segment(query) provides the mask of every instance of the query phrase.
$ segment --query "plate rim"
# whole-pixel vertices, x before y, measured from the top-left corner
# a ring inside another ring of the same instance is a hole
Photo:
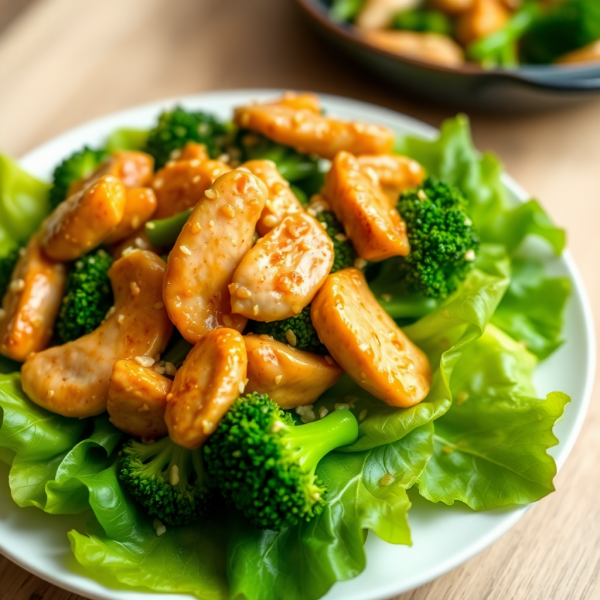
[[[18,161],[24,168],[56,145],[63,145],[73,139],[77,140],[75,147],[81,146],[81,140],[88,131],[108,126],[111,121],[125,119],[138,112],[155,111],[178,104],[189,104],[200,105],[203,101],[220,98],[225,102],[231,103],[239,97],[240,101],[263,98],[282,94],[286,90],[275,88],[236,88],[192,94],[174,96],[128,107],[84,122],[50,139],[27,152]],[[586,361],[585,371],[586,378],[578,413],[567,439],[560,441],[561,452],[556,459],[557,473],[562,468],[578,438],[589,408],[595,378],[596,358],[596,345],[593,315],[590,302],[580,273],[570,252],[567,248],[561,255],[573,285],[571,300],[577,300],[585,323]],[[407,588],[399,582],[373,592],[369,597],[370,600],[381,600],[419,587],[454,569],[485,549],[515,525],[534,504],[512,509],[501,523],[493,527],[475,543],[440,563],[417,582]],[[59,573],[53,573],[37,566],[10,550],[0,538],[0,554],[23,569],[44,580],[70,592],[95,600],[116,600],[123,590],[103,586],[105,593],[84,589],[76,583],[65,582]],[[374,111],[392,121],[401,120],[415,131],[417,135],[431,140],[440,130],[415,118],[379,105],[341,96],[316,92],[323,101],[347,107],[353,111]],[[502,181],[506,188],[522,203],[531,197],[512,177],[503,171]],[[131,588],[131,592],[141,594],[149,599],[163,597],[181,598],[187,596],[167,594],[140,588]],[[81,581],[90,581],[102,585],[95,577],[87,577]]]

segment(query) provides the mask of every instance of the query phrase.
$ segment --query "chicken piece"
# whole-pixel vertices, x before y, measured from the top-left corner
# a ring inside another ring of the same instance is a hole
[[[176,150],[175,153],[175,160],[179,161],[194,160],[206,161],[210,160],[210,156],[204,144],[193,142],[188,142],[182,149],[178,155]]]
[[[431,3],[432,8],[451,15],[457,15],[472,8],[476,0],[432,0]]]
[[[165,271],[165,263],[156,254],[146,251],[135,251],[116,261],[108,271],[115,298],[114,310],[110,310],[105,321],[93,332],[67,344],[53,347],[29,357],[22,368],[22,388],[33,402],[53,412],[64,416],[83,418],[100,414],[106,410],[110,377],[115,363],[119,360],[139,357],[139,361],[151,365],[153,361],[166,347],[173,329],[162,300],[162,283]]]
[[[563,55],[556,60],[556,63],[563,64],[567,64],[591,62],[600,62],[600,40],[598,40],[584,47],[567,53]]]
[[[177,372],[168,401],[165,417],[171,439],[178,445],[191,449],[200,447],[214,431],[229,408],[244,390],[247,371],[247,355],[243,338],[239,332],[225,327],[208,333],[192,348],[183,365]]]
[[[362,37],[369,43],[383,50],[403,56],[450,67],[460,66],[465,62],[463,50],[454,40],[444,34],[425,32],[417,32],[402,30],[369,30],[361,33]]]
[[[115,260],[122,257],[123,255],[132,250],[148,250],[160,255],[162,249],[154,247],[148,238],[145,227],[142,227],[133,232],[126,238],[115,244],[110,246],[110,252]]]
[[[240,167],[247,169],[262,180],[265,184],[269,193],[269,200],[267,201],[256,227],[259,235],[264,236],[284,219],[288,214],[304,212],[304,208],[291,189],[289,182],[280,175],[275,163],[269,160],[253,160],[245,163]]]
[[[15,266],[10,284],[2,302],[0,313],[0,354],[22,363],[31,353],[41,351],[47,347],[51,338],[55,321],[63,298],[66,278],[66,270],[64,266],[47,258],[42,251],[37,237],[33,237]]]
[[[299,110],[280,104],[258,104],[237,108],[234,115],[235,123],[241,128],[257,132],[278,143],[291,146],[303,154],[314,154],[326,158],[333,158],[341,149],[357,154],[378,154],[391,152],[394,141],[394,133],[386,127],[358,122],[348,122],[315,113],[311,110]]]
[[[307,213],[296,213],[287,217],[274,229],[265,236],[259,239],[252,249],[245,255],[235,271],[229,290],[231,294],[231,304],[233,312],[258,321],[271,321],[282,320],[300,313],[311,301],[331,270],[334,258],[333,243],[319,222]]]
[[[296,110],[307,110],[316,114],[320,114],[321,112],[320,100],[316,94],[308,93],[298,93],[289,91],[284,94],[284,96],[272,103],[275,105],[286,106]]]
[[[356,17],[355,22],[358,27],[364,29],[384,29],[390,26],[395,15],[401,12],[407,11],[415,8],[422,4],[422,0],[366,0],[360,12]]]
[[[125,188],[125,205],[123,217],[121,221],[111,233],[105,238],[104,243],[111,244],[121,241],[129,237],[135,232],[147,221],[151,218],[155,211],[157,206],[157,200],[154,191],[150,188],[139,187],[141,188]]]
[[[217,160],[210,160],[204,161],[198,160],[180,161],[170,162],[162,169],[156,173],[152,185],[157,197],[158,207],[154,219],[162,219],[172,216],[195,206],[203,197],[205,192],[219,176],[231,170],[227,164]]]
[[[431,384],[431,370],[426,355],[408,339],[394,321],[379,304],[369,288],[362,272],[354,268],[348,268],[330,275],[311,305],[311,319],[320,339],[336,361],[356,383],[378,398],[392,406],[409,407],[421,402],[428,395]]]
[[[377,181],[393,204],[395,205],[400,194],[419,185],[423,180],[425,176],[425,171],[419,163],[405,156],[394,154],[389,154],[385,155],[364,155],[356,158],[361,169]]]
[[[130,435],[146,439],[154,439],[166,436],[168,431],[165,421],[165,414],[167,403],[167,394],[171,392],[172,380],[158,373],[151,368],[142,366],[134,360],[129,359],[116,361],[112,371],[108,392],[107,410],[109,414],[111,423],[120,430]]]
[[[146,153],[138,151],[118,151],[106,160],[102,162],[94,172],[86,178],[76,181],[69,187],[68,197],[87,188],[103,177],[108,175],[118,178],[127,188],[148,187],[152,180],[154,165],[154,160],[152,156]]]
[[[300,406],[311,404],[338,381],[343,374],[343,370],[328,356],[324,356],[300,350],[275,340],[265,335],[255,335],[251,334],[244,337],[248,359],[248,381],[245,391],[266,394],[283,409],[290,409]]]
[[[344,227],[358,254],[361,258],[372,261],[379,261],[392,256],[407,256],[410,249],[405,225],[396,209],[390,206],[389,199],[379,186],[371,178],[364,174],[356,158],[349,153],[340,152],[334,160],[325,180],[324,194],[331,208]]]
[[[471,9],[460,14],[457,20],[455,35],[459,42],[466,46],[477,40],[487,36],[503,27],[510,17],[510,12],[497,0],[475,0]]]
[[[45,253],[53,260],[66,262],[74,260],[102,244],[123,218],[126,198],[125,188],[121,181],[112,176],[104,176],[91,186],[71,196],[57,207],[42,224],[40,232],[40,242]]]
[[[252,246],[255,228],[269,194],[263,182],[247,171],[235,170],[220,176],[207,191],[203,200],[198,203],[183,228],[169,256],[163,294],[170,318],[186,340],[196,344],[207,332],[220,327],[230,327],[242,332],[247,318],[232,314],[231,300],[228,287],[240,262]]]

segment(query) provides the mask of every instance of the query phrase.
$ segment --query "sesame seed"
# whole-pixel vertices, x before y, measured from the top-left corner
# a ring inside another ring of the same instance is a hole
[[[161,301],[158,302],[154,304],[154,306],[155,309],[162,309],[164,307],[164,303]]]
[[[214,224],[214,220],[210,220],[209,223],[209,227],[212,228],[213,228],[215,223]]]
[[[140,292],[141,291],[139,285],[135,282],[131,282],[130,285],[131,296],[136,297]]]
[[[245,389],[245,383],[242,381],[240,381],[238,385],[238,390],[240,394],[243,394]]]
[[[413,173],[413,174],[417,174],[420,173],[421,169],[420,164],[415,161],[410,161],[408,165],[409,171]]]
[[[180,482],[180,478],[179,469],[177,465],[173,465],[170,470],[170,484],[171,486],[175,486]]]
[[[223,214],[229,218],[231,218],[235,217],[235,211],[234,207],[230,204],[224,204],[226,205],[222,206],[221,211]]]
[[[192,232],[193,234],[197,234],[201,231],[201,227],[198,223],[194,222],[192,225]]]
[[[107,312],[105,316],[105,319],[107,319],[111,317],[116,311],[116,308],[113,306],[111,306]]]
[[[325,417],[329,412],[327,408],[323,406],[319,408],[319,416],[321,419]]]
[[[123,314],[119,314],[117,320],[119,324],[122,324],[124,322],[125,316]]]
[[[173,363],[169,362],[165,362],[165,374],[169,376],[173,376],[177,373],[177,369]]]
[[[282,379],[282,375],[279,375],[275,377],[275,384],[278,385],[281,383]]]
[[[253,306],[253,313],[254,315],[258,315],[259,309],[258,303]]]
[[[226,327],[230,327],[232,324],[232,320],[230,316],[228,315],[223,315],[222,319],[224,324]]]
[[[272,433],[276,433],[286,427],[284,423],[280,421],[275,421],[272,425],[271,429]]]
[[[365,343],[363,343],[359,345],[359,349],[363,352],[365,352],[369,349],[369,345]]]
[[[154,365],[155,361],[152,357],[148,356],[137,356],[133,359],[141,366],[146,367],[150,367]]]
[[[341,233],[339,233],[335,235],[335,239],[340,242],[344,242],[348,240],[348,238],[345,234]]]
[[[345,403],[336,403],[334,406],[334,410],[339,410],[348,409],[350,408],[349,404]]]
[[[53,397],[55,392],[53,391],[55,390],[49,390],[48,394],[48,398],[52,398]]]
[[[467,217],[464,222],[465,226],[470,227],[472,225],[472,221],[471,219]]]
[[[476,257],[475,251],[472,249],[470,249],[466,251],[465,256],[465,260],[470,261],[474,261]]]
[[[165,532],[166,534],[166,528],[164,524],[159,520],[158,519],[154,519],[153,523],[153,527],[155,530],[158,537],[162,536]]]
[[[285,333],[285,335],[286,339],[291,346],[295,347],[297,344],[297,337],[294,332],[290,329],[288,329]]]
[[[182,253],[188,256],[191,256],[192,253],[188,247],[184,245],[180,245],[179,248]]]
[[[251,297],[252,296],[252,292],[245,287],[244,286],[240,286],[236,291],[236,295],[240,298],[246,299]]]
[[[362,258],[357,258],[354,262],[354,267],[360,270],[363,270],[367,265],[368,264],[366,260]]]
[[[22,279],[16,279],[12,281],[11,281],[9,285],[9,290],[14,293],[17,293],[22,291],[25,287],[25,281]]]
[[[385,487],[391,484],[394,480],[395,479],[393,475],[389,473],[387,473],[382,477],[380,481],[380,486]]]
[[[211,189],[209,189],[205,191],[205,196],[210,199],[214,199],[215,197],[215,191]]]
[[[312,405],[302,406],[296,407],[295,412],[299,415],[302,422],[306,424],[306,423],[313,422],[316,418]]]
[[[147,222],[146,225],[145,225],[147,229],[155,229],[156,225],[154,222],[151,221]]]
[[[202,426],[203,432],[207,435],[208,435],[213,432],[214,428],[214,423],[213,423],[209,421],[205,420],[203,421],[202,422]]]
[[[140,407],[138,408],[138,412],[142,413],[143,412],[149,412],[150,409],[148,404],[146,403],[145,403]]]
[[[423,201],[427,200],[427,196],[424,191],[425,190],[420,189],[417,194],[418,198],[422,201]]]
[[[270,227],[271,228],[276,226],[279,222],[279,218],[272,214],[268,215],[263,218],[263,223],[266,227]]]

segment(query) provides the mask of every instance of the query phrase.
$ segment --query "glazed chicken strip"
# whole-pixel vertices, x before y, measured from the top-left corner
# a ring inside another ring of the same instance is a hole
[[[146,153],[138,151],[117,151],[106,160],[102,162],[96,170],[86,178],[74,182],[69,188],[68,196],[70,196],[90,186],[103,177],[109,175],[117,178],[128,188],[145,187],[149,186],[152,180],[154,164],[154,160],[152,156]]]
[[[37,237],[33,237],[17,262],[0,310],[0,354],[22,363],[32,353],[44,350],[50,342],[54,325],[63,297],[66,278],[65,266],[47,258],[42,251]]]
[[[290,409],[299,406],[311,404],[338,381],[344,372],[329,356],[324,356],[299,350],[288,345],[277,341],[265,335],[249,335],[244,336],[248,358],[248,381],[245,391],[266,394],[284,409]]]
[[[392,406],[409,407],[421,402],[429,392],[431,381],[431,370],[426,355],[410,341],[392,319],[379,304],[370,290],[362,272],[354,268],[347,268],[330,275],[311,305],[311,319],[320,339],[336,361],[356,383],[381,400]]]
[[[141,187],[139,188],[126,188],[125,193],[125,205],[123,217],[121,221],[105,239],[103,243],[112,244],[121,241],[129,237],[135,232],[147,221],[151,218],[155,211],[157,206],[157,199],[152,189]]]
[[[204,144],[193,142],[189,142],[179,151],[174,152],[173,160],[179,161],[196,160],[205,161],[210,160],[210,156]]]
[[[311,301],[331,270],[334,258],[333,243],[318,221],[306,213],[296,213],[287,217],[274,229],[265,236],[259,239],[252,249],[245,255],[235,271],[229,290],[231,294],[231,304],[233,312],[258,321],[272,321],[281,320],[299,314]]]
[[[388,154],[384,155],[364,155],[356,158],[361,169],[373,179],[377,181],[390,200],[395,204],[400,194],[419,185],[423,180],[425,176],[425,172],[422,166],[417,162],[405,156],[393,154]]]
[[[205,191],[210,187],[219,176],[231,170],[229,166],[219,160],[180,160],[168,163],[165,167],[156,173],[152,185],[157,197],[158,207],[154,218],[161,219],[169,217],[195,206],[204,196]]]
[[[286,106],[296,110],[307,110],[316,114],[320,114],[321,112],[320,100],[316,94],[308,93],[298,93],[291,91],[285,93],[283,97],[275,101],[273,104],[282,106]]]
[[[290,214],[304,212],[304,208],[291,189],[289,182],[281,176],[274,162],[267,160],[253,160],[243,164],[240,168],[245,168],[258,177],[264,182],[269,192],[269,196],[256,227],[259,235],[264,236],[282,221],[284,217]]]
[[[171,393],[168,397],[166,421],[171,439],[178,445],[192,449],[197,448],[203,444],[213,432],[231,405],[244,390],[247,368],[247,356],[243,338],[239,332],[225,327],[207,333],[194,347],[188,355],[183,365],[176,374]]]
[[[169,433],[165,421],[165,414],[167,403],[167,394],[171,392],[172,380],[158,373],[151,368],[142,366],[135,360],[128,359],[116,361],[111,375],[108,393],[107,410],[112,424],[120,430],[130,435],[146,439],[154,439],[163,437]]]
[[[112,176],[104,176],[91,186],[75,194],[60,204],[43,223],[40,232],[40,239],[42,247],[47,256],[56,261],[72,261],[102,244],[113,230],[121,221],[124,215],[126,194],[123,182]]]
[[[259,133],[276,142],[293,147],[302,154],[315,154],[324,158],[332,159],[339,151],[345,150],[356,155],[391,153],[395,136],[392,131],[385,127],[358,122],[349,122],[318,114],[306,109],[298,110],[282,104],[257,104],[236,109],[234,117],[235,123],[241,128]]]
[[[379,185],[363,172],[357,159],[347,152],[340,152],[334,160],[325,180],[324,194],[337,218],[341,221],[359,256],[364,259],[372,261],[379,261],[392,256],[407,256],[410,250],[405,225],[395,208],[391,207],[388,198]]]
[[[255,227],[268,197],[267,189],[263,182],[247,171],[236,170],[225,174],[218,178],[195,208],[183,228],[169,256],[164,286],[164,299],[171,319],[184,338],[192,343],[197,343],[207,332],[220,327],[230,327],[242,332],[247,318],[232,314],[231,300],[228,286],[232,281],[235,270],[252,246]]]
[[[162,300],[162,285],[166,265],[156,254],[146,251],[135,251],[116,261],[108,271],[115,298],[114,310],[110,310],[105,321],[93,332],[67,344],[50,348],[28,358],[22,369],[22,384],[27,395],[37,404],[51,411],[65,416],[82,418],[100,414],[106,410],[109,384],[114,364],[119,360],[131,358],[150,365],[166,346],[173,329]]]

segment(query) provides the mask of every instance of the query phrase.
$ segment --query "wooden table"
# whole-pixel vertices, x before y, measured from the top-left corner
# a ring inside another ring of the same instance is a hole
[[[436,125],[456,111],[430,105],[391,89],[333,53],[304,25],[290,0],[104,0],[100,3],[77,0],[39,0],[30,3],[0,35],[0,150],[18,156],[64,130],[105,113],[156,99],[217,89],[273,87],[305,89],[348,96],[385,106]],[[600,598],[600,504],[599,500],[600,417],[598,385],[584,429],[568,461],[556,480],[557,492],[535,506],[517,526],[481,554],[454,571],[395,600],[590,600]],[[569,246],[583,274],[596,314],[600,315],[600,234],[600,101],[558,111],[498,117],[481,114],[470,114],[478,147],[493,150],[503,159],[509,172],[534,195],[540,198],[554,219],[570,231]],[[76,600],[81,597],[59,590],[0,558],[0,600]],[[5,14],[27,0],[0,0],[0,8],[10,5]]]

